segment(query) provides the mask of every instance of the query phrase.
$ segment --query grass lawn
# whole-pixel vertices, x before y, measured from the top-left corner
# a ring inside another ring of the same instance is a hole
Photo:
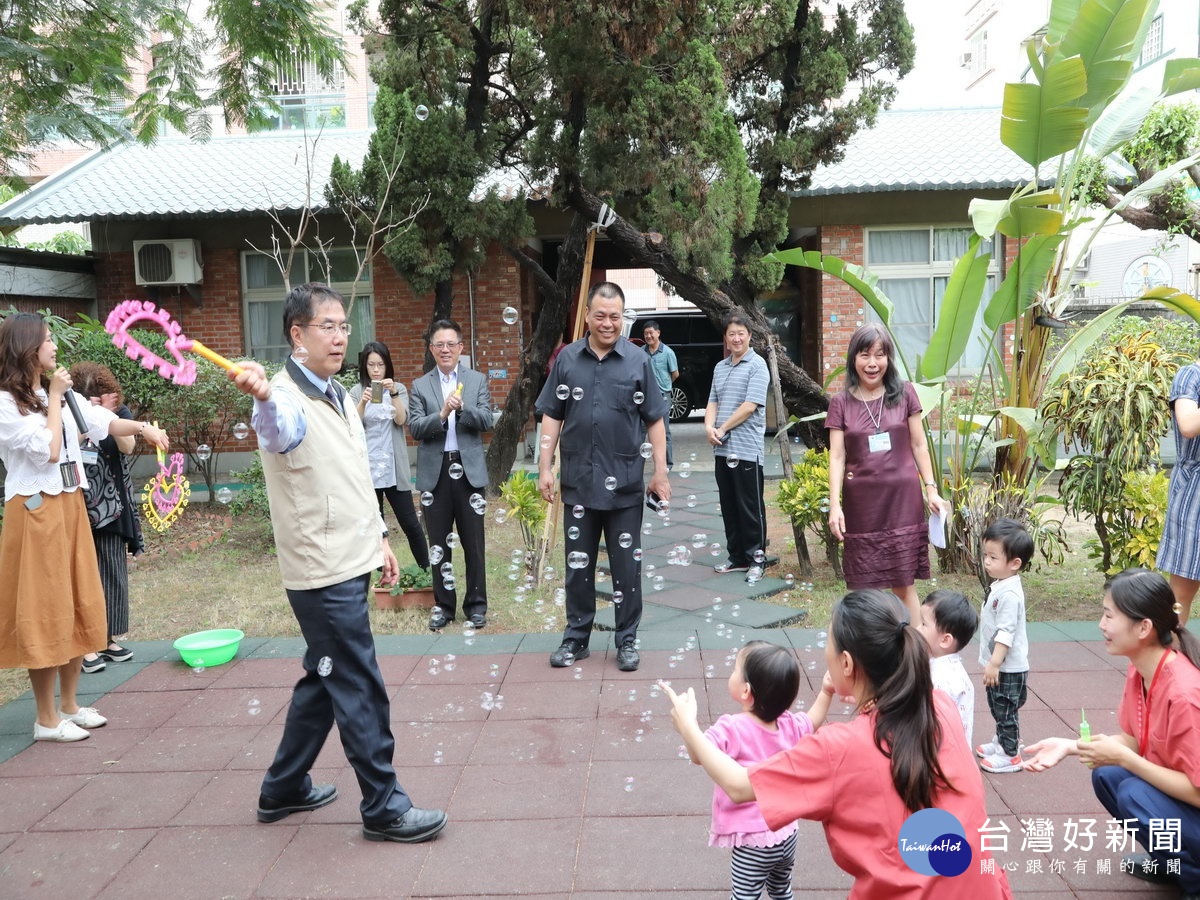
[[[247,519],[231,520],[222,507],[196,504],[164,535],[147,531],[147,552],[131,563],[131,629],[128,640],[172,640],[184,634],[209,628],[236,627],[253,636],[299,636],[299,630],[283,592],[268,523]],[[562,605],[554,593],[562,583],[562,539],[551,555],[554,573],[537,588],[522,589],[524,574],[511,561],[513,551],[524,548],[519,527],[513,520],[499,524],[489,515],[487,527],[489,610],[489,633],[561,632],[564,622]],[[1071,549],[1061,566],[1038,565],[1024,576],[1029,621],[1097,619],[1103,579],[1081,547],[1092,532],[1088,524],[1072,521],[1067,528]],[[778,482],[766,483],[770,542],[781,562],[771,574],[795,574],[796,587],[767,601],[807,610],[811,627],[824,627],[834,602],[844,593],[845,585],[836,579],[812,536],[808,539],[816,570],[809,589],[800,575],[790,525],[773,504]],[[425,632],[428,615],[425,611],[371,610],[373,629],[379,634],[412,634]],[[982,589],[974,575],[937,573],[925,589],[944,586],[962,591],[976,603],[982,601]],[[0,670],[0,704],[29,689],[24,670]],[[413,562],[402,533],[393,528],[392,544],[402,566]],[[462,583],[461,556],[456,556],[455,569]]]

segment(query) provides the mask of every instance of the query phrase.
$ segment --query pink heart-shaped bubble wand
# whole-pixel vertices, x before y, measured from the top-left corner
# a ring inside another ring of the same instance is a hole
[[[116,306],[106,319],[105,328],[112,337],[114,345],[124,350],[127,356],[151,370],[157,369],[161,376],[180,385],[192,385],[197,377],[195,361],[183,359],[183,352],[194,352],[208,359],[215,364],[237,374],[241,374],[241,367],[196,341],[185,336],[180,325],[172,319],[168,311],[146,301],[126,300]],[[167,336],[165,345],[172,358],[168,360],[161,357],[135,339],[128,331],[136,323],[146,323],[162,328]]]

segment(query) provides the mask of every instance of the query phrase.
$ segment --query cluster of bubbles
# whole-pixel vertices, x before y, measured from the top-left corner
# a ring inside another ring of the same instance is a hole
[[[504,700],[503,695],[494,693],[485,690],[481,695],[481,708],[486,711],[498,710],[502,709]]]
[[[470,494],[469,503],[476,514],[482,516],[486,514],[488,504],[486,499],[478,492]]]
[[[691,565],[693,558],[691,552],[685,544],[680,544],[673,547],[667,552],[667,565],[684,566]]]
[[[588,566],[590,559],[589,555],[582,551],[572,551],[567,554],[567,564],[569,568],[576,569],[583,569]]]

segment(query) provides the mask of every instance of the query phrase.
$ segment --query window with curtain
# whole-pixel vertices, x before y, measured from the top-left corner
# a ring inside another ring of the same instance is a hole
[[[956,261],[968,248],[973,229],[967,227],[940,227],[932,228],[866,229],[867,268],[880,279],[880,288],[894,304],[891,328],[899,345],[898,349],[910,367],[914,367],[928,346],[951,272]],[[997,286],[998,266],[993,258],[972,338],[954,374],[969,375],[977,372],[987,361],[990,347],[984,335],[982,312]],[[978,253],[990,252],[992,244],[988,241],[981,243]]]
[[[371,266],[369,262],[359,272],[359,254],[352,248],[334,248],[324,254],[300,249],[294,258],[289,280],[292,286],[310,281],[325,282],[344,296],[349,304],[353,295],[353,305],[348,315],[353,330],[348,340],[346,365],[357,365],[358,354],[365,343],[375,339]],[[263,361],[282,361],[287,357],[291,346],[281,331],[285,282],[276,260],[268,255],[250,251],[242,253],[244,317],[247,351],[253,358]]]

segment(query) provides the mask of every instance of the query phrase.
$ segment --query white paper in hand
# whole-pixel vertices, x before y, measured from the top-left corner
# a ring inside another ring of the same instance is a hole
[[[947,545],[946,540],[946,514],[942,511],[935,511],[929,515],[928,523],[929,541],[936,548],[941,549],[945,549]]]

